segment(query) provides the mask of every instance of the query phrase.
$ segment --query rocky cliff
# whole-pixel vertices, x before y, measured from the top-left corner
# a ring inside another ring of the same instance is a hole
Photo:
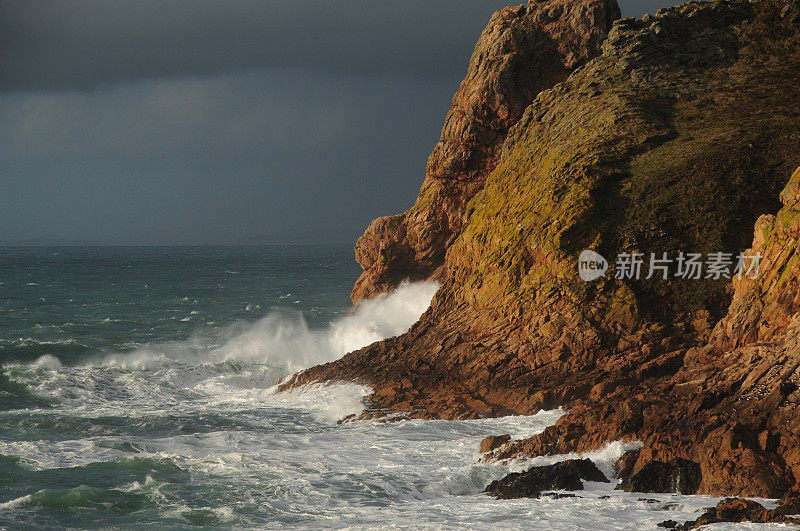
[[[762,256],[760,275],[755,279],[733,277],[734,293],[728,314],[716,325],[707,344],[679,351],[682,357],[676,373],[659,378],[632,379],[614,388],[604,387],[604,395],[581,400],[557,425],[528,440],[514,442],[494,452],[499,459],[522,455],[545,455],[596,448],[606,441],[622,439],[643,441],[643,449],[631,456],[630,473],[635,473],[652,461],[666,462],[680,457],[701,465],[701,479],[695,492],[716,494],[779,497],[797,485],[800,474],[800,301],[800,168],[780,195],[783,205],[777,215],[764,215],[757,220],[750,256]]]
[[[679,459],[699,464],[698,493],[777,496],[800,480],[799,301],[800,172],[786,182],[800,163],[800,6],[796,0],[694,2],[639,19],[611,21],[619,11],[611,2],[545,0],[498,12],[482,35],[465,81],[457,94],[417,203],[407,214],[375,221],[357,246],[357,256],[366,270],[354,292],[355,299],[392,286],[401,278],[439,277],[443,283],[426,315],[408,332],[299,374],[285,385],[340,379],[359,381],[374,387],[365,417],[393,414],[430,418],[470,418],[484,415],[529,414],[542,408],[567,407],[571,412],[539,436],[494,449],[495,458],[591,450],[617,439],[640,439],[645,446],[629,460],[633,475],[651,462]],[[739,253],[748,248],[764,257],[759,277],[686,279],[660,276],[617,279],[613,258],[620,253]],[[577,275],[578,254],[588,248],[612,259],[611,271],[599,280],[584,283]]]
[[[525,110],[540,92],[564,81],[570,73],[600,53],[601,45],[612,22],[621,16],[615,0],[552,0],[547,2],[532,2],[527,6],[509,7],[497,12],[481,35],[469,63],[468,73],[454,97],[440,138],[428,161],[425,179],[416,203],[410,210],[400,215],[383,217],[372,222],[355,246],[356,259],[365,271],[354,286],[352,297],[354,302],[394,288],[404,279],[442,278],[445,253],[459,232],[467,202],[483,187],[487,177],[497,165],[501,148],[510,128],[519,120]]]

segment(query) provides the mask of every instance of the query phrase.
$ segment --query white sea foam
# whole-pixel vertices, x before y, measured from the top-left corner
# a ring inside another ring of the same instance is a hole
[[[327,385],[319,384],[310,384],[297,389],[281,393],[272,393],[269,399],[269,404],[276,407],[304,409],[311,412],[314,417],[322,421],[335,422],[350,415],[357,414],[364,410],[364,398],[372,392],[369,387],[344,383],[336,383]]]
[[[10,510],[18,508],[23,506],[27,504],[31,501],[31,495],[25,495],[0,504],[0,510]]]
[[[0,524],[27,529],[27,522],[54,522],[65,513],[54,512],[52,499],[96,495],[77,488],[50,494],[71,484],[87,484],[105,497],[131,503],[146,498],[146,506],[108,524],[117,527],[183,527],[187,524],[237,528],[359,528],[648,529],[667,519],[680,522],[693,519],[720,500],[712,497],[629,493],[614,490],[615,483],[590,483],[573,498],[497,500],[481,493],[487,484],[511,472],[575,457],[589,457],[610,478],[614,461],[638,442],[615,442],[594,452],[516,460],[510,463],[484,462],[478,452],[481,438],[508,432],[515,440],[530,437],[556,422],[565,412],[557,409],[531,416],[455,421],[354,422],[337,425],[336,420],[361,411],[368,388],[353,384],[311,385],[280,394],[269,386],[290,371],[337,358],[347,352],[407,330],[427,308],[437,285],[411,284],[363,304],[323,330],[312,330],[298,312],[276,312],[254,323],[240,322],[220,331],[200,330],[186,341],[146,345],[130,342],[134,350],[81,365],[61,364],[54,356],[43,356],[34,363],[6,365],[8,379],[49,400],[47,405],[0,412],[0,455],[22,458],[15,466],[24,467],[19,487],[8,488],[0,501]],[[123,515],[104,507],[83,507],[67,515],[77,528]],[[284,303],[290,305],[298,296],[286,293]],[[17,345],[17,340],[4,339],[0,345]],[[34,339],[19,339],[23,346]],[[97,463],[91,470],[79,468]]]
[[[613,441],[600,449],[581,454],[577,453],[561,454],[549,456],[543,456],[530,459],[518,460],[513,465],[515,471],[525,470],[532,466],[543,466],[552,464],[570,459],[579,459],[586,458],[591,460],[608,478],[612,478],[614,474],[613,466],[626,451],[641,449],[642,445],[641,441]]]
[[[61,369],[62,365],[58,358],[49,354],[47,354],[40,357],[34,362],[34,366],[54,370]]]
[[[715,505],[719,499],[706,496],[690,496],[628,493],[614,490],[614,483],[588,483],[576,498],[497,500],[481,493],[485,486],[516,468],[495,462],[483,463],[478,458],[478,442],[488,434],[511,433],[516,437],[532,436],[555,422],[564,411],[542,412],[534,416],[466,421],[409,421],[388,424],[365,422],[332,427],[309,422],[285,409],[262,417],[265,424],[260,430],[220,430],[148,438],[140,444],[147,449],[135,456],[175,463],[203,485],[226,487],[213,497],[198,496],[197,485],[176,483],[167,485],[168,479],[144,478],[143,482],[125,484],[122,490],[142,492],[158,504],[160,512],[176,519],[188,511],[212,511],[221,522],[231,521],[235,527],[279,527],[309,516],[308,525],[317,528],[345,527],[563,529],[653,529],[657,523],[670,518],[680,522],[698,517],[704,507]],[[94,439],[68,442],[33,441],[12,450],[47,467],[79,466],[94,461],[108,462],[131,454],[117,454]],[[304,402],[312,409],[326,387],[316,386],[304,390],[309,394],[291,405],[291,399],[278,394],[290,410]],[[625,448],[615,443],[600,451],[585,455],[600,462],[612,459]],[[21,497],[6,504],[6,511],[16,511],[28,501]],[[238,415],[248,419],[249,406],[242,403]],[[172,494],[168,499],[159,491],[167,486]],[[334,395],[345,389],[333,386],[327,389]],[[51,459],[54,454],[63,459],[57,465]],[[554,456],[555,461],[570,456]]]
[[[316,528],[347,527],[561,529],[650,529],[663,520],[683,521],[696,518],[704,507],[715,505],[719,499],[703,496],[628,493],[614,490],[615,483],[590,483],[572,499],[496,500],[481,493],[486,485],[508,473],[577,456],[565,455],[538,458],[506,464],[479,460],[478,442],[486,435],[508,433],[517,439],[535,435],[556,422],[564,410],[546,411],[533,416],[457,421],[358,422],[336,426],[337,419],[360,410],[366,389],[350,384],[312,385],[287,393],[275,394],[258,386],[264,366],[241,370],[207,365],[203,367],[173,366],[152,371],[127,371],[102,367],[70,367],[62,371],[74,377],[53,384],[73,389],[57,409],[38,410],[32,421],[44,415],[105,418],[95,433],[75,433],[76,439],[59,441],[43,440],[1,442],[0,454],[22,456],[28,465],[39,470],[83,466],[93,462],[110,463],[133,458],[174,464],[191,475],[190,483],[155,469],[131,482],[126,476],[117,489],[148,497],[163,515],[178,520],[193,512],[210,512],[218,523],[243,528],[288,527],[300,521]],[[623,452],[639,444],[615,442],[600,450],[586,454],[609,476],[611,465]],[[126,392],[85,406],[87,397],[74,391],[83,386],[92,394],[107,388]],[[19,515],[31,502],[25,496],[0,504],[0,512]],[[110,433],[103,429],[115,417],[127,420]],[[135,452],[120,446],[120,441],[134,444]],[[152,432],[141,423],[154,423]]]
[[[102,359],[102,365],[139,369],[153,369],[175,362],[205,362],[240,361],[264,363],[288,373],[304,369],[316,364],[332,361],[349,352],[383,339],[404,333],[416,322],[428,307],[438,287],[436,282],[403,283],[391,293],[380,295],[357,306],[351,314],[332,322],[328,328],[321,330],[312,330],[301,313],[292,311],[275,311],[254,323],[237,323],[229,327],[218,337],[193,336],[188,341],[149,345],[130,353],[110,355]]]
[[[434,282],[404,283],[391,293],[379,295],[360,304],[351,315],[334,323],[328,333],[328,339],[334,352],[342,354],[358,349],[380,340],[398,335],[408,330],[421,316],[429,306],[432,299],[438,288],[438,284]]]

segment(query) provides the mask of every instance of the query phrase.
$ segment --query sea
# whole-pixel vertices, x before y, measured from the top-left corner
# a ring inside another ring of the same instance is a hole
[[[615,490],[612,483],[589,483],[573,497],[499,501],[481,493],[488,483],[508,473],[576,456],[559,456],[485,464],[478,453],[479,441],[489,435],[532,436],[555,422],[565,411],[544,411],[532,416],[461,421],[337,422],[362,409],[370,388],[349,383],[315,384],[287,393],[276,393],[276,384],[288,375],[409,329],[428,306],[438,286],[433,283],[408,284],[352,309],[348,295],[359,272],[350,247],[0,247],[0,529],[323,529],[327,528],[456,529],[654,529],[658,522],[691,520],[720,499],[706,496],[631,494]],[[611,478],[615,459],[637,444],[616,442],[588,455]]]

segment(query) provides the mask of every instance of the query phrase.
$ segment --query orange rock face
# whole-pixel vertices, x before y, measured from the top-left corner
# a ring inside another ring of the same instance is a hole
[[[488,453],[500,447],[504,444],[510,441],[511,437],[507,433],[506,435],[496,436],[490,436],[483,439],[480,444],[479,451],[482,453]]]
[[[703,474],[698,492],[703,493],[780,497],[791,488],[797,489],[800,476],[800,303],[800,246],[797,239],[800,232],[799,168],[781,195],[783,206],[777,215],[764,215],[757,221],[753,246],[746,254],[763,256],[759,278],[734,278],[734,297],[728,313],[715,328],[707,345],[686,350],[678,371],[672,377],[649,380],[633,380],[603,396],[583,401],[553,427],[536,437],[504,446],[494,457],[507,458],[521,454],[538,455],[587,450],[614,439],[638,439],[645,443],[629,473],[636,473],[652,461],[685,458],[700,463]]]
[[[365,272],[354,292],[354,300],[391,287],[403,278],[438,278],[443,282],[429,309],[408,333],[368,346],[337,361],[296,374],[284,387],[334,380],[358,381],[373,387],[363,419],[401,413],[408,417],[459,419],[524,413],[562,407],[570,412],[539,435],[491,449],[495,459],[595,450],[614,440],[640,440],[643,447],[619,468],[629,476],[651,463],[687,460],[700,466],[697,493],[777,497],[800,486],[800,170],[787,180],[800,163],[800,29],[792,2],[784,0],[692,2],[642,19],[616,21],[594,59],[588,60],[618,11],[607,2],[563,2],[551,0],[499,12],[484,32],[431,161],[417,204],[404,215],[374,221],[356,248]],[[620,252],[745,251],[763,256],[758,279],[636,280],[614,278],[615,266],[601,280],[582,282],[576,268],[579,252],[589,248],[609,258]],[[510,92],[510,87],[546,79],[555,86]]]
[[[467,75],[453,99],[441,136],[428,161],[425,178],[418,200],[410,210],[400,215],[375,219],[355,246],[356,259],[364,270],[352,293],[353,302],[393,289],[403,280],[442,279],[445,253],[460,229],[467,202],[482,188],[487,177],[497,164],[502,145],[510,129],[540,92],[564,81],[572,71],[600,53],[601,45],[613,21],[619,18],[620,12],[615,0],[551,0],[543,2],[530,1],[527,6],[508,7],[495,13],[479,39],[471,59]]]

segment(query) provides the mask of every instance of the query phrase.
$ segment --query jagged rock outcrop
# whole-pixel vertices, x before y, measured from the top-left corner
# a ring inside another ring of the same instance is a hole
[[[721,0],[685,4],[639,20],[616,21],[602,47],[602,54],[574,71],[564,82],[538,94],[509,132],[486,184],[467,204],[461,228],[448,248],[441,276],[443,284],[425,315],[407,334],[375,344],[295,376],[285,387],[320,380],[355,380],[374,387],[363,419],[398,412],[420,418],[472,418],[489,415],[526,414],[563,405],[571,410],[554,425],[531,439],[509,442],[492,451],[497,459],[594,450],[613,440],[640,440],[644,445],[625,470],[634,475],[653,461],[691,460],[701,467],[700,494],[780,496],[800,480],[800,396],[797,371],[800,366],[797,191],[800,173],[785,181],[800,164],[800,27],[792,16],[794,3],[783,0]],[[740,252],[748,247],[764,256],[759,279],[703,278],[696,280],[670,278],[616,279],[613,258],[617,253]],[[587,284],[577,277],[577,256],[587,248],[611,258],[612,268],[604,278]]]
[[[613,21],[621,16],[615,0],[532,0],[526,5],[506,8],[495,13],[479,39],[470,61],[467,75],[453,99],[441,136],[428,161],[425,179],[415,205],[404,214],[383,217],[373,221],[355,246],[356,259],[365,271],[355,285],[352,296],[354,302],[394,288],[404,279],[442,278],[445,252],[459,232],[467,203],[483,186],[487,177],[497,164],[501,148],[510,127],[514,125],[539,92],[564,81],[570,73],[600,53],[601,46]]]
[[[800,326],[800,258],[797,251],[797,241],[800,236],[800,168],[792,176],[779,198],[783,206],[776,216],[768,214],[759,218],[756,224],[753,246],[749,253],[760,255],[760,274],[756,280],[744,275],[740,278],[734,277],[734,294],[730,311],[716,329],[711,342],[719,349],[734,348],[757,342],[764,343],[779,339]]]
[[[496,449],[499,448],[511,440],[511,436],[508,434],[497,436],[491,436],[484,438],[481,442],[479,446],[479,452],[483,454],[492,452]]]
[[[707,345],[689,349],[685,354],[681,368],[674,376],[646,385],[622,387],[610,393],[604,403],[587,402],[580,404],[555,426],[528,440],[504,445],[495,455],[500,459],[518,455],[539,455],[589,449],[603,439],[634,438],[644,442],[631,472],[640,473],[657,460],[684,458],[700,462],[702,479],[698,492],[779,497],[800,480],[800,328],[800,302],[797,282],[800,277],[800,172],[798,168],[780,196],[783,206],[776,215],[764,215],[757,221],[753,245],[745,254],[762,257],[758,278],[734,278],[735,291],[729,312],[716,326]]]
[[[484,492],[500,499],[537,498],[546,490],[583,490],[584,486],[582,480],[608,483],[609,481],[590,459],[571,459],[550,465],[533,467],[526,471],[519,473],[511,473],[487,486]]]
[[[698,463],[684,459],[679,458],[667,462],[655,460],[649,461],[637,472],[624,479],[618,488],[628,492],[665,493],[695,494],[701,483],[701,469]]]
[[[735,498],[729,498],[719,502],[716,506],[708,509],[698,519],[679,525],[673,521],[663,523],[658,525],[669,528],[684,530],[695,529],[705,525],[724,522],[782,523],[800,525],[800,518],[791,518],[778,509],[768,510],[755,501]]]

